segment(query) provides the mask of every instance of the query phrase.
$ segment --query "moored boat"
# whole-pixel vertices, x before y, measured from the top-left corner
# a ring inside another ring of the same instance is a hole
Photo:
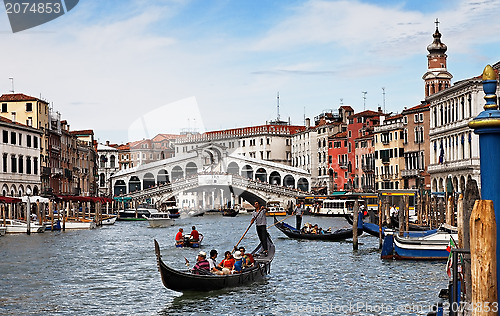
[[[6,231],[5,232],[6,234],[17,233],[27,233],[27,223],[24,221],[13,219],[5,219],[0,222],[0,226],[5,224]],[[30,225],[30,233],[41,233],[45,231],[45,226],[43,225],[39,225],[35,223],[31,222]]]
[[[232,217],[234,217],[238,215],[239,213],[239,211],[234,209],[224,209],[222,213],[223,216]]]
[[[338,241],[347,239],[353,237],[353,228],[347,228],[339,229],[335,231],[331,232],[327,232],[319,234],[305,233],[283,222],[279,222],[275,216],[274,221],[276,227],[287,236],[291,238],[298,239],[316,240],[333,241]],[[360,228],[358,228],[358,237],[362,234],[363,230]]]
[[[101,220],[102,225],[114,225],[117,219],[117,215],[111,214],[103,214],[102,217],[102,222]]]
[[[136,209],[130,208],[122,210],[119,211],[118,218],[119,221],[143,221],[147,220],[143,216],[149,217],[150,216],[152,212],[158,212],[156,211],[158,210],[150,208],[140,207]]]
[[[176,291],[182,292],[191,291],[210,291],[249,284],[258,281],[263,280],[270,271],[270,267],[275,253],[275,247],[269,235],[268,236],[268,251],[267,255],[260,254],[261,248],[260,244],[252,253],[254,256],[255,262],[254,267],[244,269],[241,273],[226,275],[219,275],[211,274],[201,275],[192,273],[188,270],[181,271],[170,267],[164,263],[162,259],[158,242],[155,239],[155,250],[157,261],[157,265],[161,276],[162,282],[166,288]]]
[[[61,227],[66,230],[77,229],[95,229],[97,226],[95,222],[93,220],[84,218],[69,218],[65,221],[61,221]]]
[[[415,260],[446,260],[450,254],[447,249],[451,239],[457,240],[458,238],[457,233],[452,233],[439,229],[426,232],[406,232],[406,236],[401,237],[395,232],[390,234],[386,231],[387,235],[384,239],[383,247],[381,255],[382,259]],[[415,235],[420,234],[420,236]]]

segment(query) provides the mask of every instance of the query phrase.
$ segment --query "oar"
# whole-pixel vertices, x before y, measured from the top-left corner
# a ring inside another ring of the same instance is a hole
[[[185,262],[186,260],[185,264],[188,268],[189,266],[189,261],[184,255]]]
[[[234,252],[237,248],[239,244],[246,234],[250,228],[253,224],[254,220],[253,222],[252,220],[250,224],[242,236],[234,247],[232,253],[234,253]]]
[[[282,222],[288,218],[296,214],[292,213],[292,214],[288,216],[277,222],[276,222],[273,224],[267,227],[267,229],[268,229],[276,225],[277,224]],[[299,229],[301,228],[296,228]]]

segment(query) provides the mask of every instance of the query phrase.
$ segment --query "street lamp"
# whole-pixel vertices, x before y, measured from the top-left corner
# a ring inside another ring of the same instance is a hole
[[[31,214],[30,197],[31,193],[32,193],[30,188],[27,188],[26,192],[27,198],[27,210],[26,214],[27,220],[27,235],[30,235],[30,230],[31,222],[30,224]]]

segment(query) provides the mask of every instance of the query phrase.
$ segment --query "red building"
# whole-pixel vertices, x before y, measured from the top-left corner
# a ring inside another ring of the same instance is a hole
[[[373,152],[373,142],[364,139],[372,133],[373,127],[378,125],[380,121],[379,117],[381,113],[380,108],[378,112],[368,110],[349,116],[348,119],[347,131],[335,134],[329,138],[329,173],[332,185],[332,191],[345,190],[351,190],[362,191],[362,182],[366,184],[369,182],[363,168],[363,163],[368,164],[368,160]],[[355,150],[362,145],[363,149],[357,154]],[[372,148],[371,152],[367,146]],[[366,167],[366,172],[370,172]],[[357,142],[358,138],[361,141]]]

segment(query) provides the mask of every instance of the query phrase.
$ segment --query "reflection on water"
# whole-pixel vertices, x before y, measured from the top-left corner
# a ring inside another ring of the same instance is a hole
[[[173,239],[179,227],[184,227],[187,232],[193,224],[205,236],[203,250],[217,249],[220,255],[226,250],[231,250],[248,226],[250,217],[244,214],[234,218],[212,215],[178,220],[173,227],[152,229],[147,227],[147,222],[118,222],[114,225],[92,230],[10,236],[0,237],[0,293],[0,315],[97,315],[201,315],[205,314],[230,315],[330,314],[335,315],[425,315],[426,311],[402,313],[398,308],[420,307],[426,308],[436,300],[438,290],[446,285],[445,263],[441,262],[381,261],[378,249],[378,240],[370,236],[360,236],[360,251],[352,252],[352,242],[299,241],[288,239],[274,227],[269,230],[276,246],[276,254],[269,277],[265,281],[248,286],[206,293],[180,293],[168,290],[162,285],[155,261],[153,238],[159,241],[164,262],[179,269],[186,269],[184,256],[194,263],[198,249],[181,249],[173,247]],[[306,217],[304,221],[316,222],[323,227],[339,228],[348,225],[343,219]],[[241,243],[250,251],[259,242],[253,227]]]

